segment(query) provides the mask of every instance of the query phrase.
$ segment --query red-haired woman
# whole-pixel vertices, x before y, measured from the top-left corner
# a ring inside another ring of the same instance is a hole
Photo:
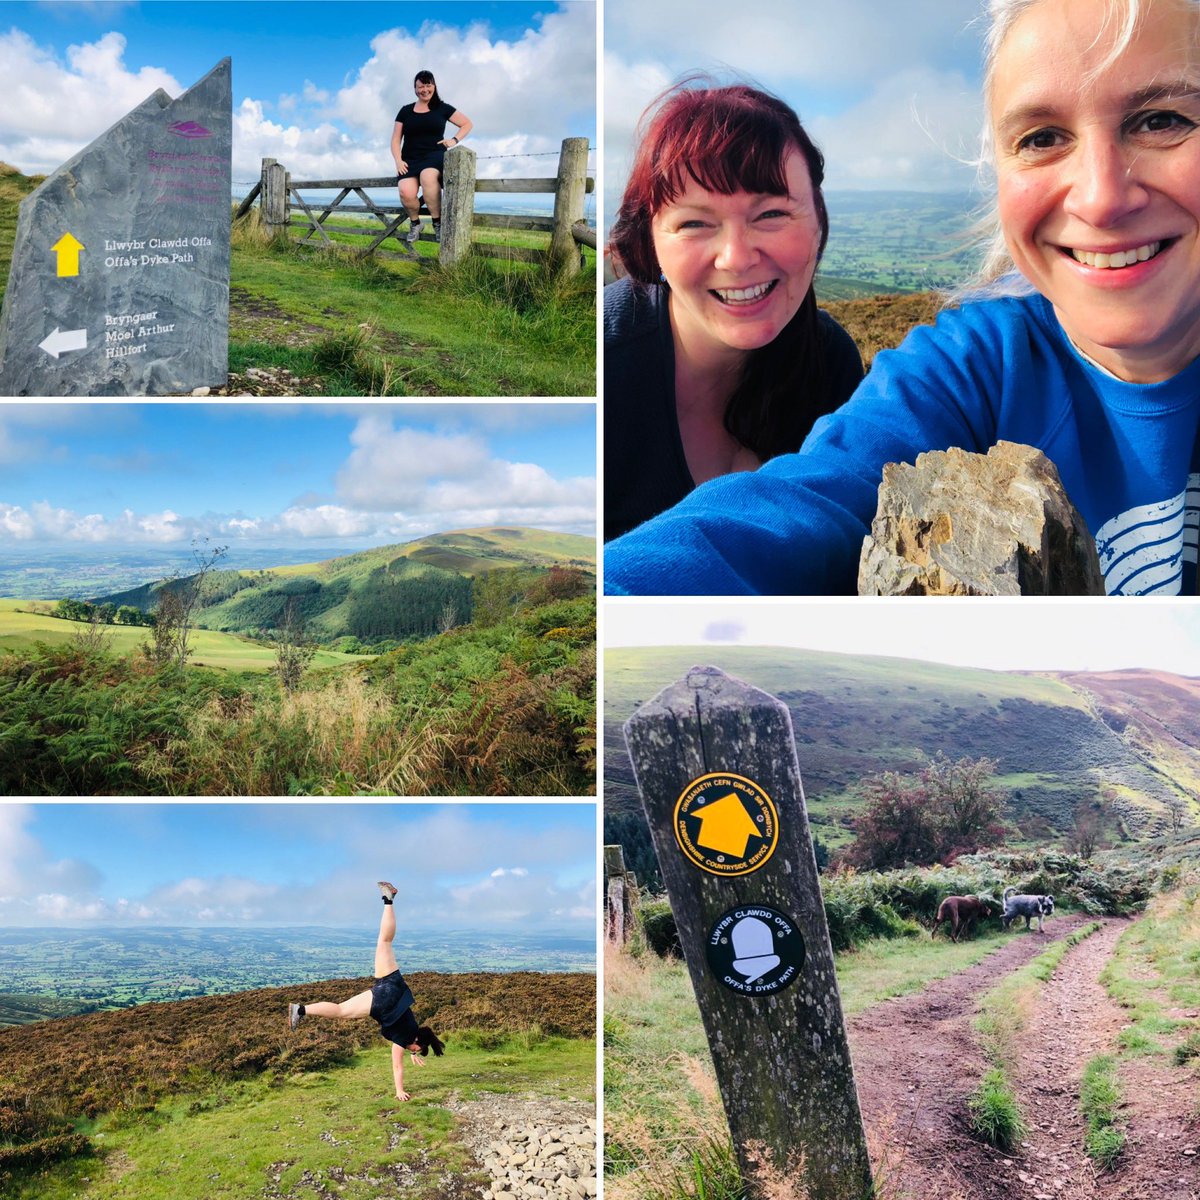
[[[825,162],[789,105],[749,86],[704,87],[687,80],[668,91],[648,119],[610,238],[610,248],[627,276],[605,289],[605,540],[616,537],[679,501],[699,483],[727,473],[754,469],[776,455],[798,449],[816,419],[847,400],[863,376],[860,355],[848,334],[816,305],[812,281],[828,236],[828,218],[821,190]]]
[[[428,1026],[420,1026],[412,1013],[413,995],[398,968],[393,949],[396,927],[393,902],[398,890],[389,882],[382,881],[378,884],[384,905],[375,953],[374,969],[375,981],[373,987],[343,1002],[314,1002],[306,1005],[294,1003],[288,1005],[288,1026],[294,1030],[305,1017],[317,1017],[349,1019],[371,1017],[379,1023],[381,1035],[392,1043],[392,1069],[397,1100],[408,1101],[411,1095],[404,1088],[404,1053],[408,1051],[414,1064],[425,1065],[422,1056],[431,1049],[438,1058],[444,1053],[444,1044]]]

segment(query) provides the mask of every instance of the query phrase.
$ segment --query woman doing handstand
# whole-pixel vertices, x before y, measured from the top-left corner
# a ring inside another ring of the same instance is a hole
[[[341,1003],[321,1001],[305,1005],[293,1003],[288,1006],[288,1028],[295,1029],[304,1017],[355,1018],[371,1017],[379,1023],[381,1035],[392,1042],[392,1063],[396,1095],[400,1101],[411,1099],[403,1084],[404,1052],[409,1051],[413,1064],[424,1065],[423,1055],[431,1049],[439,1058],[444,1052],[444,1044],[428,1026],[419,1026],[412,1012],[413,996],[398,968],[393,949],[396,925],[393,903],[397,890],[391,883],[382,881],[378,885],[382,894],[383,906],[374,964],[375,983],[372,987]]]

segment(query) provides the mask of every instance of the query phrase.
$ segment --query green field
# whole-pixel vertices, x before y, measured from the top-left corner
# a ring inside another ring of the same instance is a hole
[[[39,642],[54,646],[69,644],[84,628],[81,623],[26,611],[31,601],[0,598],[0,652],[30,650]],[[233,634],[196,629],[191,639],[195,651],[188,660],[191,665],[206,666],[228,671],[268,672],[275,665],[275,650],[271,645]],[[109,644],[115,654],[134,655],[150,637],[150,630],[141,626],[108,625],[104,627],[111,640]],[[313,660],[313,667],[327,667],[363,661],[362,657],[320,649]]]
[[[382,1039],[344,1067],[219,1085],[173,1097],[148,1113],[112,1115],[85,1124],[99,1153],[27,1173],[11,1181],[10,1200],[214,1200],[218,1197],[339,1195],[349,1200],[380,1196],[383,1182],[404,1178],[403,1194],[415,1200],[443,1200],[479,1194],[475,1184],[485,1181],[456,1132],[456,1118],[444,1105],[453,1096],[469,1101],[482,1096],[531,1093],[592,1103],[595,1093],[595,1041],[586,1039],[513,1039],[485,1049],[450,1034],[446,1056],[407,1070],[405,1082],[414,1099],[401,1106],[392,1095],[390,1053]]]

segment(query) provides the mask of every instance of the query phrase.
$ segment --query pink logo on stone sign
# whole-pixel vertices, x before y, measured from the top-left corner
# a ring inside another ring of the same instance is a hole
[[[210,130],[193,121],[180,121],[167,126],[169,131],[179,136],[191,139],[205,138],[213,136]]]

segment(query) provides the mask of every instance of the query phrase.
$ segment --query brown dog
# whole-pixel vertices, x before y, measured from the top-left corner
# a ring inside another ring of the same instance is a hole
[[[948,896],[941,902],[931,931],[931,937],[935,934],[939,924],[945,922],[950,925],[951,937],[954,942],[958,942],[960,933],[964,930],[968,931],[976,920],[990,915],[990,909],[987,902],[976,897],[956,896]]]

